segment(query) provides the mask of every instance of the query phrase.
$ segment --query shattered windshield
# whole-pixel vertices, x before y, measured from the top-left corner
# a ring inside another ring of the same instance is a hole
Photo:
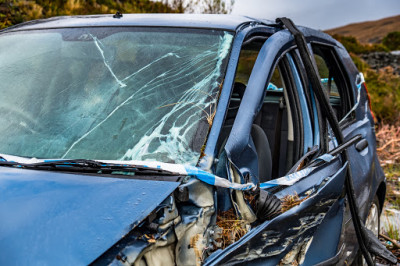
[[[130,27],[112,27],[108,28],[92,28],[58,29],[19,32],[0,35],[0,153],[39,158],[95,159],[110,160],[151,160],[195,165],[199,159],[216,107],[217,99],[233,37],[232,33],[213,30]]]

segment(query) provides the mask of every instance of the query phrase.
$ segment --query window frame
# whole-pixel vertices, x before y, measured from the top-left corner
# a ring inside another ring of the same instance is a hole
[[[323,42],[311,41],[310,44],[313,56],[314,64],[315,62],[315,55],[318,55],[322,57],[328,66],[327,62],[325,58],[318,54],[315,53],[315,46],[319,47],[323,49],[328,50],[330,58],[334,61],[332,66],[335,70],[334,72],[339,79],[335,80],[341,100],[341,107],[346,109],[340,118],[341,120],[351,109],[354,104],[353,94],[352,91],[352,87],[350,84],[349,76],[345,70],[343,63],[340,59],[340,57],[337,53],[334,46]],[[354,111],[346,117],[346,119],[339,123],[340,127],[343,129],[354,122],[356,119]],[[316,68],[318,76],[319,74],[319,70],[320,69]],[[337,117],[339,121],[339,117]]]

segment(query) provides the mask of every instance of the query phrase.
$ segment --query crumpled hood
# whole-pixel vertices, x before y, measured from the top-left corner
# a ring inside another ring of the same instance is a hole
[[[30,265],[35,264],[68,265],[89,264],[113,245],[139,223],[178,187],[179,182],[153,181],[104,177],[84,175],[0,167],[0,265]]]

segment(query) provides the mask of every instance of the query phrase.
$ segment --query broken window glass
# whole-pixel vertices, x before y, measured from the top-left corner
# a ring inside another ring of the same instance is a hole
[[[71,158],[114,160],[155,160],[165,162],[196,164],[207,135],[216,107],[218,95],[233,37],[232,33],[214,30],[129,27],[78,28],[24,31],[0,35],[0,113],[0,153],[39,158]]]

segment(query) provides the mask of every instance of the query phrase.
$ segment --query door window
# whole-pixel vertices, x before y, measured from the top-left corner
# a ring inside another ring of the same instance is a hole
[[[322,85],[326,92],[329,97],[329,100],[339,122],[347,113],[350,109],[350,98],[349,89],[346,77],[343,72],[334,50],[328,46],[313,44],[312,47],[315,60]]]

